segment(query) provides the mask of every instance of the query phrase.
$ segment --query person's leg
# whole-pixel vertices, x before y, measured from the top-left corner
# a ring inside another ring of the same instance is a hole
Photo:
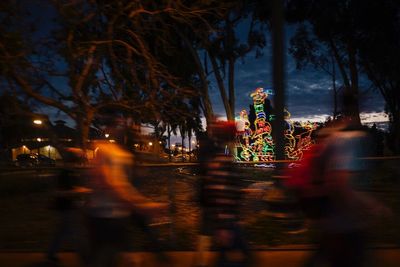
[[[316,234],[315,232],[314,235],[314,241],[316,245],[317,246],[315,251],[311,253],[311,254],[307,259],[303,265],[305,267],[315,267],[322,266],[326,265],[327,262],[329,262],[329,257],[328,253],[329,249],[328,248],[328,244],[331,242],[327,240],[330,238],[324,234],[320,233]]]
[[[358,231],[353,231],[355,232],[351,232],[338,235],[336,246],[334,248],[334,253],[332,263],[332,267],[360,267],[365,266],[365,259],[366,255],[365,248],[365,237],[363,233]]]
[[[66,211],[62,211],[58,212],[58,220],[56,224],[56,229],[53,237],[51,242],[50,243],[47,253],[47,259],[48,259],[52,261],[58,261],[57,254],[61,246],[63,241],[71,234],[72,222],[72,215],[71,211],[67,210]]]
[[[205,207],[201,214],[199,232],[197,240],[197,245],[195,254],[194,258],[194,266],[210,266],[211,262],[210,257],[210,253],[212,245],[213,238],[212,237],[214,234],[214,226],[215,228],[213,217],[213,210]]]
[[[139,229],[143,231],[148,239],[148,243],[151,244],[151,252],[155,253],[156,256],[159,261],[165,264],[167,264],[170,262],[170,258],[165,254],[164,249],[165,251],[165,246],[160,240],[158,231],[151,226],[150,225],[150,220],[144,216],[139,214],[133,213],[131,217],[135,225],[139,227]]]
[[[162,250],[162,246],[160,242],[158,232],[150,226],[150,222],[145,216],[137,214],[132,214],[132,219],[135,225],[139,227],[145,234],[152,246],[153,253],[154,252],[161,252]]]
[[[195,266],[202,267],[209,266],[210,262],[210,254],[212,237],[207,235],[200,235],[198,236],[196,252],[194,260]]]
[[[118,255],[124,242],[126,235],[122,220],[118,219],[110,218],[95,218],[93,217],[89,219],[89,228],[90,246],[90,250],[89,267],[111,267],[116,266],[116,262],[118,261]]]

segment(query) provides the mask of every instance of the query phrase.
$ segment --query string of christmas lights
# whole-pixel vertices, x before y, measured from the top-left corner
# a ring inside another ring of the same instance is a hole
[[[237,149],[236,161],[242,161],[267,162],[275,160],[275,147],[272,135],[272,125],[275,117],[271,110],[266,110],[265,100],[268,100],[268,96],[273,94],[272,90],[265,90],[259,86],[250,96],[252,97],[255,117],[252,122],[246,110],[242,110],[237,120],[242,122],[243,128],[237,135],[237,142],[236,144]],[[290,119],[291,115],[285,108],[285,128],[284,132],[285,142],[285,146],[284,150],[286,159],[293,160],[301,160],[304,150],[309,149],[313,142],[311,136],[312,132],[316,129],[316,125],[309,122],[299,123],[302,130],[300,133],[295,133],[295,123]]]

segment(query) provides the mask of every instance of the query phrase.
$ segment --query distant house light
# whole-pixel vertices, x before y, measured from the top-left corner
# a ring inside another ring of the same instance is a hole
[[[105,138],[108,138],[109,136],[109,134],[107,132],[105,135]]]
[[[151,146],[154,144],[151,142],[148,143],[150,147]]]
[[[41,138],[37,138],[36,141],[41,142],[43,140]]]
[[[38,119],[37,120],[33,120],[33,123],[37,125],[41,125],[42,123],[42,121]]]

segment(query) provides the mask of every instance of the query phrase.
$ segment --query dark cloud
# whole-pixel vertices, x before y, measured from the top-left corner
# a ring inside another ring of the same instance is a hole
[[[286,108],[296,117],[325,115],[333,113],[333,89],[331,77],[324,72],[313,68],[308,68],[301,70],[296,70],[294,59],[289,55],[287,55],[286,62]],[[235,83],[236,93],[236,111],[237,113],[244,108],[248,109],[248,106],[253,102],[249,95],[256,87],[272,88],[273,84],[272,77],[272,68],[271,66],[272,58],[267,47],[264,52],[264,56],[260,58],[256,59],[250,56],[246,57],[243,64],[238,64],[236,68],[236,79]],[[384,102],[379,92],[372,90],[370,83],[366,77],[360,76],[360,110],[363,112],[381,112],[384,108]],[[223,110],[219,99],[213,99],[216,106],[216,110]],[[336,80],[336,86],[340,87],[341,81]]]

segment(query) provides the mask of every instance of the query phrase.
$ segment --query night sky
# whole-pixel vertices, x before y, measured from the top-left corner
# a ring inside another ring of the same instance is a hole
[[[293,119],[322,121],[333,112],[333,103],[332,82],[330,77],[323,72],[310,67],[302,70],[297,70],[294,60],[287,52],[286,59],[286,107],[291,114]],[[271,41],[270,34],[266,32],[267,45],[263,50],[263,56],[256,58],[254,52],[250,53],[242,60],[238,60],[236,66],[235,80],[236,96],[236,115],[243,109],[248,110],[251,103],[250,93],[257,87],[272,88],[272,64]],[[383,117],[384,102],[380,94],[377,90],[370,89],[370,82],[364,77],[360,77],[360,86],[361,92],[360,107],[362,118],[366,118],[370,120],[377,121],[388,120]],[[44,5],[36,5],[29,8],[35,17],[34,19],[37,29],[36,36],[41,37],[49,33],[52,26],[52,13],[50,9]],[[217,87],[213,75],[209,77],[210,82],[210,93],[213,103],[215,113],[220,116],[224,117],[225,113]],[[67,121],[70,126],[74,126],[72,121],[64,114],[56,111],[48,107],[41,107],[39,111],[43,113],[49,114],[52,120],[62,119]],[[243,40],[246,30],[246,21],[238,27],[239,38]],[[294,32],[294,26],[286,26],[286,40],[287,46],[291,36]],[[61,80],[58,80],[53,83],[59,88],[65,88],[69,86]],[[337,86],[341,85],[340,77],[338,75]]]
[[[295,61],[288,52],[286,58],[286,107],[291,114],[293,119],[309,120],[325,120],[325,118],[333,113],[333,102],[332,79],[322,71],[310,67],[297,71]],[[235,80],[236,96],[236,113],[238,113],[243,109],[247,110],[252,101],[249,94],[257,87],[272,88],[273,83],[272,78],[272,49],[269,35],[267,32],[267,45],[263,50],[263,56],[256,59],[254,53],[246,56],[243,60],[238,62],[236,68]],[[363,121],[372,120],[377,121],[386,120],[388,119],[383,117],[384,103],[383,99],[378,91],[370,88],[370,83],[366,77],[360,76],[360,109]],[[218,89],[213,81],[212,97],[215,108],[215,112],[221,115],[225,115]],[[288,26],[286,29],[286,42],[288,47],[289,40],[294,31],[294,26]],[[336,86],[338,87],[342,84],[338,74],[337,77]]]

